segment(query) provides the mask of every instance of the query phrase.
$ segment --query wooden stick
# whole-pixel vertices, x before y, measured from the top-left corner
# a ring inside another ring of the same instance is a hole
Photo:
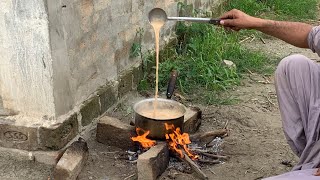
[[[130,179],[132,177],[136,175],[137,174],[133,174],[131,175],[127,176],[129,177],[124,178],[124,180]]]
[[[227,128],[229,123],[229,119],[228,119],[225,124],[223,129],[229,129]]]
[[[264,98],[265,96],[267,100],[271,105],[276,106],[270,99],[267,95],[264,95]]]
[[[205,152],[200,153],[205,156],[219,159],[228,160],[229,158],[229,156],[225,156],[213,154]]]
[[[210,160],[198,159],[198,161],[202,163],[214,164],[218,164],[221,162],[218,160]]]
[[[201,154],[205,156],[214,158],[226,160],[230,159],[230,158],[229,156],[221,155],[214,154],[214,152],[210,152],[209,150],[195,149],[190,149],[191,151],[197,153],[197,154]]]
[[[213,137],[213,139],[216,137],[221,137],[227,134],[228,132],[228,130],[226,129],[218,129],[220,130],[206,132],[202,133],[198,133],[191,135],[190,136],[190,140],[193,141],[200,141],[202,139],[210,137]]]
[[[228,135],[228,130],[226,129],[218,129],[220,130],[213,131],[202,133],[198,133],[191,135],[190,136],[190,140],[193,142],[198,142],[198,143],[200,146],[205,145],[211,142],[217,137],[224,137]]]
[[[260,37],[260,40],[264,43],[262,44],[266,44],[266,43],[263,38]]]
[[[207,175],[203,173],[200,168],[194,161],[190,159],[184,150],[182,150],[182,152],[184,156],[184,158],[180,158],[180,156],[178,156],[181,160],[189,164],[190,166],[196,173],[199,177],[201,179],[206,180],[209,178],[206,176]]]

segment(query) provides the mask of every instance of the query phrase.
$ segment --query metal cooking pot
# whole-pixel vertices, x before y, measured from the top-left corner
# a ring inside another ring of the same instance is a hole
[[[153,115],[149,113],[147,116],[145,112],[154,112],[154,106],[155,98],[149,98],[151,99],[146,99],[139,102],[135,104],[133,108],[135,113],[135,126],[140,128],[144,130],[149,130],[150,134],[146,137],[153,139],[165,139],[166,130],[165,127],[165,123],[172,124],[177,128],[178,126],[182,130],[184,119],[184,115],[186,111],[186,107],[180,103],[176,101],[168,99],[157,98],[157,110],[161,110],[163,112],[169,112],[164,116],[158,116],[157,118],[153,118]],[[173,116],[167,116],[173,112],[174,111]]]

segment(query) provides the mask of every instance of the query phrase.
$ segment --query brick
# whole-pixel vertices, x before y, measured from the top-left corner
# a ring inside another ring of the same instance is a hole
[[[69,142],[74,138],[75,138],[78,133],[78,125],[77,114],[74,114],[71,116],[66,120],[62,123],[58,125],[49,127],[40,127],[39,130],[39,134],[41,149],[52,150],[58,150],[62,148]]]
[[[124,96],[126,94],[132,90],[132,70],[129,70],[127,71],[120,76],[119,81],[118,89],[119,95],[120,98]]]
[[[14,121],[2,119],[0,122],[0,146],[9,148],[13,148],[27,150],[35,150],[38,148],[37,135],[37,127],[31,127],[21,126],[15,125]]]
[[[131,141],[131,137],[135,136],[135,129],[134,127],[129,125],[122,122],[118,119],[112,117],[104,116],[99,121],[97,125],[97,129],[96,136],[97,141],[106,145],[111,146],[119,147],[120,148],[126,150],[130,149],[134,144],[132,140]]]
[[[184,121],[183,128],[184,132],[189,133],[195,133],[199,128],[201,124],[201,119],[202,113],[200,109],[196,107],[191,107],[186,109],[186,112],[184,116]]]
[[[87,144],[83,139],[79,139],[79,140],[71,144],[71,146],[67,148],[67,149],[57,164],[54,170],[53,174],[53,178],[59,180],[57,179],[70,180],[76,180],[79,174],[84,166],[86,161],[87,161],[89,153]]]
[[[81,107],[80,111],[82,118],[81,120],[82,126],[86,126],[90,124],[95,118],[99,117],[100,113],[100,107],[99,98],[98,96],[94,96],[94,97],[90,99],[83,103],[82,107]]]
[[[35,161],[45,164],[50,165],[56,165],[63,154],[65,152],[62,150],[58,151],[36,151],[32,152],[34,157]]]
[[[34,161],[34,156],[32,152],[24,150],[9,148],[0,147],[0,157],[8,157],[10,159],[14,159],[20,161]]]
[[[102,87],[97,93],[100,99],[101,113],[99,114],[102,114],[108,110],[111,106],[117,102],[117,95],[115,91],[114,93],[114,88],[110,85],[111,86]]]
[[[154,180],[163,173],[166,169],[168,165],[169,161],[169,150],[166,142],[161,142],[151,148],[146,152],[140,155],[139,156],[137,163],[138,175],[138,180]]]

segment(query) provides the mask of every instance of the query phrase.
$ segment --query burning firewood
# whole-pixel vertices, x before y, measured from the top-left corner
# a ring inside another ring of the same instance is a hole
[[[193,158],[191,159],[195,159],[198,157],[192,153],[187,146],[187,145],[191,143],[190,139],[189,138],[189,134],[181,132],[180,128],[177,128],[175,129],[174,125],[170,125],[166,123],[165,124],[166,129],[169,133],[166,134],[166,138],[168,142],[170,149],[180,155],[180,157],[183,157],[183,152],[187,153],[187,156]]]
[[[208,179],[207,175],[203,173],[203,170],[202,172],[200,168],[192,159],[191,160],[188,156],[185,151],[182,151],[182,152],[184,156],[183,158],[179,157],[178,158],[183,161],[186,162],[199,177],[201,179],[206,180]]]
[[[166,138],[169,144],[170,148],[174,153],[174,154],[178,154],[177,157],[182,161],[186,162],[197,174],[201,179],[208,179],[208,177],[202,172],[200,168],[193,160],[197,160],[198,156],[194,154],[190,150],[187,146],[187,145],[191,143],[190,139],[189,138],[189,134],[185,133],[181,133],[181,132],[180,128],[175,128],[174,125],[165,124],[166,128],[166,130],[170,133],[166,134]]]

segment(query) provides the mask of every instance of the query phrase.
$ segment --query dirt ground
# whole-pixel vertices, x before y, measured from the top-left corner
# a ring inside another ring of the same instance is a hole
[[[231,159],[220,164],[214,165],[202,165],[202,169],[210,179],[219,180],[231,180],[235,179],[244,180],[253,180],[280,174],[289,171],[298,159],[292,152],[287,144],[282,130],[280,114],[278,108],[274,86],[273,76],[267,77],[260,75],[249,73],[242,82],[242,85],[235,88],[231,93],[240,99],[239,103],[234,105],[212,106],[204,106],[197,104],[185,104],[200,107],[203,112],[203,117],[202,124],[199,131],[204,132],[221,128],[229,120],[230,135],[224,139],[223,148],[223,153],[230,156]],[[94,129],[92,135],[88,142],[90,154],[86,165],[79,176],[79,180],[93,179],[102,180],[116,180],[124,179],[129,180],[137,179],[136,172],[136,164],[128,161],[123,158],[124,151],[114,147],[110,147],[96,142]],[[19,179],[29,180],[42,179],[48,179],[51,173],[53,167],[33,162],[22,161],[18,161],[0,154],[0,180]],[[253,49],[260,49],[280,59],[288,55],[295,53],[300,53],[318,61],[319,58],[309,50],[300,49],[289,45],[281,41],[273,39],[265,39],[265,44],[257,38],[251,42],[243,42]],[[122,120],[127,122],[133,117],[132,106],[135,102],[143,98],[136,93],[131,93],[111,115],[121,117]],[[166,172],[159,178],[160,180],[179,179],[187,180],[196,179],[193,175],[180,172],[172,168],[168,168]],[[285,166],[283,162],[287,162]]]

